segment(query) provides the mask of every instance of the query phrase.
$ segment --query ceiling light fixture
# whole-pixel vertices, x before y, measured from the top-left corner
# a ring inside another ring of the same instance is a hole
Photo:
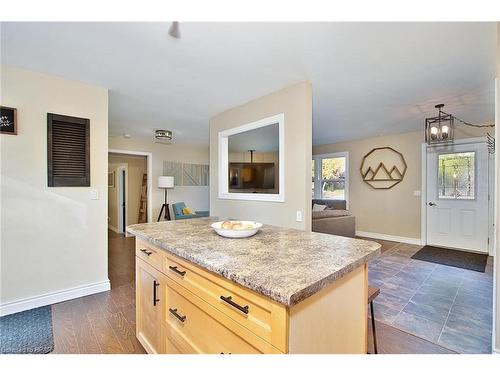
[[[172,37],[178,39],[180,39],[180,35],[179,22],[175,21],[173,21],[169,29],[168,34]]]
[[[439,143],[444,143],[453,141],[454,135],[454,117],[450,115],[446,114],[442,111],[444,104],[438,104],[434,107],[438,109],[438,117],[425,118],[425,139],[428,144]]]
[[[453,142],[455,126],[455,120],[466,126],[479,128],[494,127],[496,124],[473,124],[465,121],[453,115],[447,113],[442,110],[445,104],[438,104],[434,107],[438,109],[438,116],[425,119],[425,140],[429,145],[434,144],[440,144]],[[493,146],[494,144],[494,138],[488,134],[488,146],[490,142],[489,138],[493,138]],[[493,153],[494,151],[494,145],[493,147]]]
[[[172,139],[172,132],[169,130],[165,130],[157,129],[159,130],[155,130],[155,139],[160,142],[163,143],[170,143],[170,142]]]

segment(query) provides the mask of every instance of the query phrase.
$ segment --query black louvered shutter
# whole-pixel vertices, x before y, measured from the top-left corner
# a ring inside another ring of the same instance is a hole
[[[90,186],[90,168],[89,119],[47,113],[48,159],[48,187],[61,187]]]

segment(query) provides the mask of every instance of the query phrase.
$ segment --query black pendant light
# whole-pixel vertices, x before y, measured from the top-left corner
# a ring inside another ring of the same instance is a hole
[[[445,143],[452,142],[454,137],[454,116],[447,114],[442,111],[444,104],[438,104],[434,107],[438,109],[438,116],[425,119],[425,139],[428,144]]]

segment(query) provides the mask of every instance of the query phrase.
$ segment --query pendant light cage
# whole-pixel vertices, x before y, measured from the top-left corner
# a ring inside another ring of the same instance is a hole
[[[438,109],[438,116],[425,119],[425,141],[429,144],[439,144],[452,142],[454,138],[454,116],[447,114],[442,111],[442,107],[444,107],[444,104],[439,104],[434,107]]]

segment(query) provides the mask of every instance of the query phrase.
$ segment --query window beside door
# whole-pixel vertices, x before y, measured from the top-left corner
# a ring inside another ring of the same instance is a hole
[[[312,161],[312,197],[316,199],[348,200],[348,152],[337,153],[318,155],[314,155]]]

